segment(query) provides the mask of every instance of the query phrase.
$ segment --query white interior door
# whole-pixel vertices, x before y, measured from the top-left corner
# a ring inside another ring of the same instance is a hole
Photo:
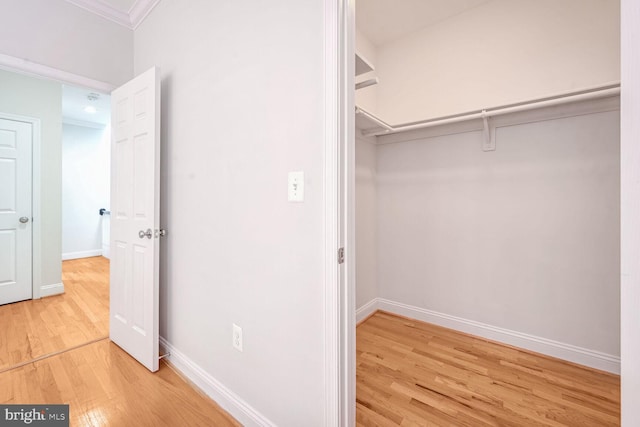
[[[33,124],[15,119],[0,113],[0,305],[32,298],[32,162]]]
[[[159,183],[160,149],[160,89],[159,70],[154,67],[112,92],[111,234],[110,289],[110,339],[122,348],[152,372],[158,370],[159,252]]]

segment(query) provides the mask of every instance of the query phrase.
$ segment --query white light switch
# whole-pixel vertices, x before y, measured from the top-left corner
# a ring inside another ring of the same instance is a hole
[[[292,202],[300,202],[304,201],[304,172],[300,171],[294,172],[289,172],[288,177],[288,200]]]

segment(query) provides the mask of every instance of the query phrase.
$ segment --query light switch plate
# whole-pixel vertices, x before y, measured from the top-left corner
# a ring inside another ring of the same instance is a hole
[[[304,202],[304,171],[296,171],[294,172],[289,172],[288,177],[288,200],[291,202]]]

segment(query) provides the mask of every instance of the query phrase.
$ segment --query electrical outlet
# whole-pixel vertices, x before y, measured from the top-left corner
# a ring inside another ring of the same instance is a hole
[[[233,340],[232,344],[234,348],[241,352],[243,351],[242,330],[242,328],[235,324],[233,324]]]

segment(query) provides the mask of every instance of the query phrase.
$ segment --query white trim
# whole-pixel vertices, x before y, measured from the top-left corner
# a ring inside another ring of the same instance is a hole
[[[65,0],[74,5],[104,18],[131,30],[135,29],[139,26],[158,3],[161,0],[136,0],[127,13],[110,5],[102,0]]]
[[[42,183],[41,126],[41,121],[37,118],[32,118],[34,126],[32,153],[32,254],[32,299],[36,299],[41,298],[41,293],[40,286],[43,280],[42,269],[42,239],[43,235],[42,228]]]
[[[87,11],[88,11],[129,29],[132,29],[131,20],[128,13],[122,11],[101,0],[65,0],[68,2]]]
[[[160,344],[164,349],[169,354],[166,359],[177,370],[237,420],[245,426],[269,427],[276,425],[252,407],[240,397],[208,373],[183,353],[177,349],[163,337],[159,337]]]
[[[62,122],[64,124],[88,128],[97,129],[101,130],[106,128],[106,124],[99,123],[76,119],[65,117],[63,117]]]
[[[620,375],[620,357],[528,334],[502,328],[426,309],[384,299],[377,298],[378,309],[399,315],[452,329],[509,345],[525,349],[582,365]]]
[[[337,251],[340,244],[339,237],[339,203],[338,180],[339,176],[338,157],[340,140],[339,131],[339,59],[339,10],[341,1],[325,0],[324,57],[324,88],[325,92],[324,107],[324,142],[323,201],[324,208],[323,233],[325,239],[324,250],[324,343],[323,347],[324,351],[324,426],[340,426],[341,377],[340,370],[342,363],[340,351],[341,347],[340,290],[339,266],[337,260]]]
[[[633,0],[621,0],[621,69],[622,85],[620,165],[621,169],[621,302],[621,344],[622,366],[621,399],[621,426],[626,427],[637,426],[640,419],[640,363],[640,277],[640,197],[640,128],[637,123],[640,111],[640,28],[637,24],[640,19],[640,2]]]
[[[353,209],[354,169],[355,132],[353,110],[355,60],[354,37],[355,32],[354,9],[354,0],[324,0],[324,130],[323,204],[324,208],[323,230],[324,240],[324,334],[324,416],[323,425],[347,427],[355,424],[355,276],[355,241]],[[345,261],[343,265],[338,264],[338,249],[342,245],[345,249]]]
[[[355,304],[356,282],[355,276],[356,266],[355,221],[355,89],[355,0],[333,0],[337,7],[334,11],[337,15],[337,21],[331,26],[328,19],[325,20],[325,31],[330,32],[336,43],[334,48],[338,55],[335,71],[338,88],[333,108],[327,108],[327,113],[337,118],[338,138],[334,145],[337,150],[337,169],[325,171],[334,174],[338,200],[334,212],[338,225],[338,244],[344,247],[344,263],[341,270],[339,264],[337,307],[339,311],[337,344],[339,369],[337,394],[333,397],[339,406],[338,419],[327,419],[324,425],[345,427],[355,425],[356,421],[356,325]],[[333,258],[336,261],[337,247],[334,247]]]
[[[160,1],[161,0],[137,0],[133,5],[129,11],[129,15],[131,28],[135,30],[141,24]]]
[[[55,283],[57,284],[44,285],[40,286],[39,289],[40,298],[42,298],[56,295],[63,294],[64,292],[64,284],[62,283]]]
[[[378,305],[379,298],[374,298],[356,310],[356,324],[360,323],[374,313],[379,310],[379,303]]]
[[[63,253],[62,256],[62,260],[68,260],[85,258],[92,257],[101,256],[103,251],[101,250],[103,249],[98,249],[94,250],[82,251],[77,252],[73,252]]]
[[[41,255],[42,239],[41,216],[41,120],[37,118],[9,113],[0,112],[0,117],[11,120],[24,122],[32,124],[32,207],[31,211],[32,225],[32,257],[31,261],[32,269],[32,299],[39,299],[41,296],[40,285],[42,281],[42,259]]]
[[[346,0],[343,8],[341,33],[342,59],[344,65],[340,67],[342,73],[340,77],[343,94],[340,99],[341,114],[343,122],[340,146],[345,159],[343,167],[342,190],[341,199],[345,207],[343,211],[345,228],[343,233],[345,252],[345,261],[343,281],[341,286],[343,290],[341,308],[343,314],[341,328],[342,335],[343,375],[341,386],[343,391],[342,400],[342,426],[351,426],[356,424],[356,323],[355,318],[356,284],[356,253],[355,184],[356,180],[355,141],[356,134],[354,109],[355,103],[355,0]]]
[[[89,88],[105,93],[109,93],[116,87],[112,84],[92,79],[37,63],[24,59],[2,54],[0,54],[0,68],[9,71],[17,72],[39,78],[45,78],[61,82]]]

